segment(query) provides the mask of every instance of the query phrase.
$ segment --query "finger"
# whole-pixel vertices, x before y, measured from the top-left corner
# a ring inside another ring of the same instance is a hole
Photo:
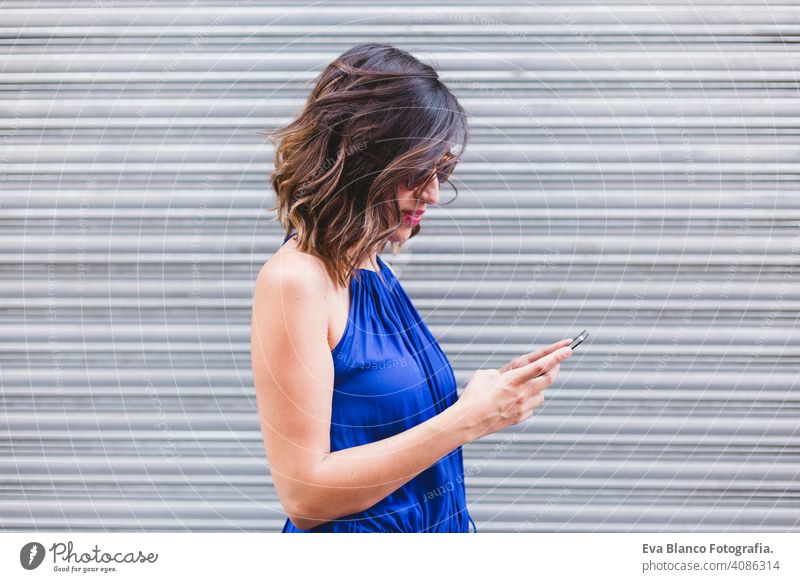
[[[536,394],[541,392],[553,384],[560,370],[560,364],[557,363],[548,370],[535,378],[523,384],[524,388],[530,390],[530,394]]]
[[[541,358],[526,365],[506,371],[503,375],[506,377],[503,380],[511,384],[520,385],[533,379],[550,369],[554,365],[562,361],[571,355],[572,351],[568,346],[564,346]]]
[[[539,378],[546,375],[554,378],[558,373],[560,369],[560,363],[556,363],[556,364],[544,372],[544,373],[537,377],[538,378]]]
[[[558,374],[560,370],[560,363],[557,363],[541,375],[539,377],[545,376],[549,376],[553,381]]]
[[[543,392],[539,392],[530,398],[525,404],[525,409],[528,413],[530,415],[538,408],[543,405],[545,396]]]
[[[533,362],[560,348],[569,344],[572,342],[573,338],[567,338],[533,352],[530,352],[509,362],[499,369],[501,373],[524,366]]]
[[[530,419],[537,408],[541,406],[544,402],[544,394],[537,394],[527,399],[520,407],[515,417],[514,422],[515,424]]]

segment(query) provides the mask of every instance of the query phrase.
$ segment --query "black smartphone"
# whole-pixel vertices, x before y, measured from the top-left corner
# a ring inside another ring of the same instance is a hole
[[[588,335],[589,335],[587,331],[583,330],[575,337],[569,346],[572,350],[585,340]]]
[[[583,329],[578,335],[574,337],[572,342],[569,345],[570,349],[573,349],[585,340],[589,335],[587,331]],[[540,378],[543,374],[539,376]]]

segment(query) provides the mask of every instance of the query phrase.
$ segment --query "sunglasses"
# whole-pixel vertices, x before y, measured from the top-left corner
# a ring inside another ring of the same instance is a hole
[[[415,174],[408,178],[407,184],[408,190],[415,190],[427,184],[435,173],[440,184],[446,182],[452,174],[458,162],[457,158],[446,154],[443,159],[431,169],[423,170]]]

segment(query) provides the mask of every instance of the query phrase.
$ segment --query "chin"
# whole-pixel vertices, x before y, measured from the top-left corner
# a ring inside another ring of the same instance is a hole
[[[414,225],[404,226],[395,231],[389,239],[389,241],[396,244],[405,242],[416,235],[420,229],[420,224]]]

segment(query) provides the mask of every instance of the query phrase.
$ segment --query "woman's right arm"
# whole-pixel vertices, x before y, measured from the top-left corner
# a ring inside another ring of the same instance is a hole
[[[300,529],[307,529],[334,519],[367,509],[394,491],[459,446],[521,420],[541,402],[540,391],[551,383],[564,356],[561,350],[532,364],[501,374],[497,370],[477,372],[471,383],[470,398],[462,398],[442,413],[399,434],[371,443],[330,453],[329,438],[334,369],[327,337],[327,280],[322,271],[303,263],[311,258],[294,256],[277,258],[260,271],[254,290],[252,321],[251,352],[261,430],[276,491],[291,521]],[[546,374],[534,382],[536,363]]]

